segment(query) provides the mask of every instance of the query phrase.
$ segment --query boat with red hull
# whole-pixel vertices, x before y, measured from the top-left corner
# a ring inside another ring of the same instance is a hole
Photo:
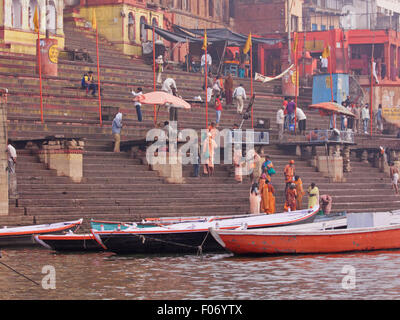
[[[35,235],[44,234],[60,234],[65,233],[71,231],[75,231],[81,226],[83,219],[73,221],[63,222],[49,224],[35,225],[16,227],[5,227],[0,229],[0,248],[8,247],[36,245],[37,243],[34,238]]]
[[[314,228],[303,224],[302,228],[277,228],[273,230],[262,229],[256,230],[226,230],[210,229],[210,232],[219,244],[226,249],[238,255],[260,255],[283,254],[308,254],[331,253],[339,253],[361,251],[400,249],[400,225],[399,216],[392,216],[389,222],[374,226],[361,226],[352,224],[347,216],[347,223],[345,228],[335,229],[326,229],[324,225]]]

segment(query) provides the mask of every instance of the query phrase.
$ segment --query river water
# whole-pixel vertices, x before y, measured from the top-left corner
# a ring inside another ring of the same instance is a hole
[[[0,264],[0,299],[37,300],[47,299],[100,300],[104,299],[133,300],[240,300],[263,300],[276,299],[280,300],[319,299],[398,299],[400,295],[400,251],[386,251],[330,255],[309,255],[258,257],[237,257],[228,253],[216,254],[174,256],[118,256],[111,253],[57,253],[43,249],[3,249],[1,261],[37,283],[37,285]]]

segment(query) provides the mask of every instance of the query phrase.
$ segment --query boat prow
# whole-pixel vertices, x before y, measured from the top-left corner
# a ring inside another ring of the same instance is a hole
[[[5,227],[0,229],[0,248],[12,246],[26,246],[38,244],[33,237],[40,234],[61,234],[70,231],[76,231],[82,225],[83,219],[78,220],[55,223],[50,224],[34,225],[18,227],[10,227],[12,228]]]

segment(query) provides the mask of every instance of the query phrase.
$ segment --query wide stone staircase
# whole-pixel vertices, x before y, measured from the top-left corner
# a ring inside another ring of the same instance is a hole
[[[131,158],[128,153],[116,154],[112,152],[111,120],[104,120],[100,126],[98,99],[86,95],[85,91],[79,89],[81,77],[84,71],[95,70],[95,63],[59,60],[58,77],[43,77],[44,105],[44,124],[40,120],[39,80],[35,72],[35,57],[0,52],[0,87],[7,87],[10,91],[8,102],[8,133],[10,138],[21,139],[43,138],[50,135],[63,135],[67,137],[83,137],[85,141],[83,181],[76,184],[66,177],[58,177],[55,171],[46,169],[36,156],[25,150],[18,150],[18,164],[17,169],[19,198],[17,202],[10,201],[10,216],[0,218],[0,225],[43,223],[80,218],[92,218],[131,221],[146,217],[196,215],[235,214],[248,212],[249,180],[245,178],[242,184],[234,182],[231,165],[217,165],[214,177],[191,178],[192,166],[184,166],[185,184],[167,184],[157,173],[152,171],[137,158]],[[275,145],[277,136],[275,120],[277,109],[281,106],[283,98],[276,90],[280,85],[280,80],[264,84],[254,82],[256,97],[254,108],[254,119],[263,118],[270,119],[270,146],[266,149],[274,163],[277,173],[272,180],[277,192],[277,211],[283,210],[284,196],[283,168],[291,158],[296,161],[296,173],[302,177],[305,190],[312,181],[319,186],[321,193],[333,195],[333,212],[397,209],[399,198],[393,194],[388,177],[376,169],[352,158],[352,172],[346,175],[347,183],[331,183],[306,162]],[[124,115],[123,141],[144,138],[147,131],[154,127],[154,107],[142,105],[144,122],[137,121],[130,90],[139,86],[143,87],[145,92],[153,91],[152,66],[146,65],[142,60],[123,55],[105,40],[100,39],[101,80],[103,91],[102,106],[119,106]],[[68,19],[65,23],[66,47],[86,49],[96,61],[94,33]],[[175,78],[180,93],[185,99],[200,95],[204,98],[201,75],[175,70],[168,70],[163,73]],[[179,111],[179,129],[190,128],[198,130],[205,128],[205,106],[194,104],[190,111]],[[305,109],[308,128],[327,128],[329,120],[312,111]],[[240,123],[241,119],[232,107],[224,107],[221,120],[221,129],[232,127],[233,123]],[[299,99],[299,106],[307,105],[312,101],[307,90]],[[161,107],[157,116],[157,123],[168,119],[167,110]],[[243,83],[247,91],[250,92],[250,81],[246,79],[235,79],[235,85]],[[209,121],[215,120],[215,110],[209,108]],[[243,123],[245,128],[250,128],[252,123],[248,120]],[[307,196],[302,205],[306,206]]]

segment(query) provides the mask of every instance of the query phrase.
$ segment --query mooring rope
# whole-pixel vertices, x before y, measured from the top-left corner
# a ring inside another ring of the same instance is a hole
[[[199,251],[201,255],[202,253],[202,246],[203,246],[206,239],[208,237],[209,231],[208,231],[200,246],[196,246],[180,243],[173,241],[167,240],[163,240],[158,238],[154,238],[146,235],[147,236],[145,236],[141,234],[131,234],[141,239],[143,244],[146,240],[147,239],[173,245],[190,248],[195,249],[197,249],[197,255],[199,255]],[[105,246],[108,240],[108,239],[104,241],[104,244]]]
[[[0,261],[0,265],[1,264],[14,272],[19,275],[30,281],[39,286],[40,284],[33,280],[21,273],[14,269],[8,265]]]

